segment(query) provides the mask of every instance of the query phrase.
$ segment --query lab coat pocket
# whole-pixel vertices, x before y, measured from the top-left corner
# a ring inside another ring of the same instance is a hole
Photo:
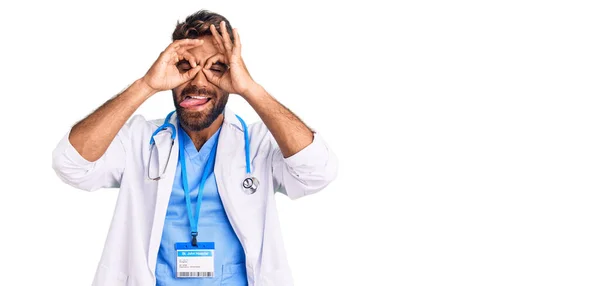
[[[127,284],[128,276],[121,272],[110,268],[102,264],[99,264],[97,271],[95,280],[93,284],[95,286],[126,286]]]
[[[244,286],[249,284],[247,282],[246,267],[245,263],[238,264],[231,264],[222,266],[222,275],[221,286]]]

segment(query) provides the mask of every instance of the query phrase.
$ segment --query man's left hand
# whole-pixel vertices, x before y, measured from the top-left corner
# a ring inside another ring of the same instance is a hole
[[[259,86],[252,78],[249,73],[241,56],[241,45],[237,29],[233,29],[234,43],[232,43],[224,21],[220,23],[221,36],[214,25],[209,26],[213,36],[213,43],[220,52],[208,59],[202,70],[208,80],[220,88],[229,93],[234,93],[246,97],[250,92]],[[218,63],[225,64],[228,68],[218,64]]]

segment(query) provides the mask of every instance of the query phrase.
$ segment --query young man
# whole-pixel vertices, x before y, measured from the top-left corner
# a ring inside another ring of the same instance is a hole
[[[184,23],[178,23],[173,34],[173,41],[160,55],[144,76],[74,126],[59,143],[53,154],[53,167],[63,181],[75,187],[90,191],[111,187],[120,187],[117,204],[103,253],[94,280],[95,285],[293,285],[291,274],[283,247],[274,194],[280,192],[294,199],[323,190],[337,175],[337,158],[320,136],[290,111],[279,103],[252,79],[241,56],[241,43],[237,32],[222,15],[203,10],[187,17]],[[176,112],[159,121],[149,121],[138,115],[127,121],[141,104],[151,96],[163,90],[172,90]],[[249,125],[225,106],[230,93],[241,95],[254,109],[263,121]]]

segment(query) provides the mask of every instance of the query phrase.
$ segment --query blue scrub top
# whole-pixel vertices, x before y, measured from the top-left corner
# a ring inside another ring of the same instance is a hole
[[[191,242],[190,226],[183,189],[180,164],[178,163],[172,191],[166,215],[162,237],[157,259],[156,272],[157,286],[167,286],[192,285],[196,286],[217,285],[247,285],[247,279],[245,265],[245,255],[241,243],[234,232],[223,207],[218,191],[214,173],[214,166],[210,166],[210,173],[205,184],[198,223],[198,242],[215,242],[215,276],[211,278],[176,278],[176,261],[175,242]],[[199,184],[212,147],[217,143],[221,128],[197,151],[191,139],[183,129],[178,125],[178,134],[183,137],[188,182],[193,211],[195,213]]]

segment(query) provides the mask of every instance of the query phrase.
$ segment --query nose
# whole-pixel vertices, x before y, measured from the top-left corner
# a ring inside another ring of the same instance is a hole
[[[208,88],[209,86],[209,82],[206,77],[203,71],[201,70],[200,70],[191,81],[190,84],[193,85],[194,85],[200,88]]]

